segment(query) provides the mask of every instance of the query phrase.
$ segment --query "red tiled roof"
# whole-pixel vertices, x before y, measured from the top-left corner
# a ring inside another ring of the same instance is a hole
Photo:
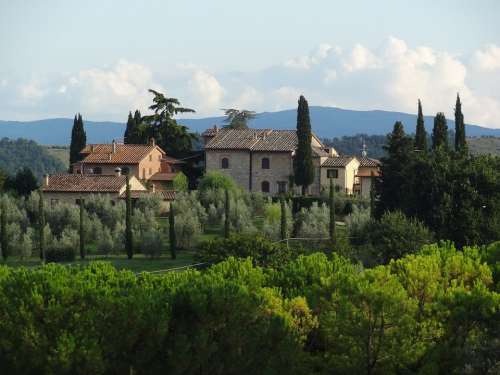
[[[146,190],[147,191],[131,191],[131,197],[132,199],[136,199],[151,195],[156,195],[160,197],[161,199],[169,201],[173,201],[175,198],[175,191],[158,191],[154,192]],[[121,200],[126,198],[126,194],[125,192],[120,195]]]
[[[358,170],[358,172],[356,175],[356,176],[361,177],[376,177],[380,176],[380,173],[378,171],[362,170]]]
[[[167,173],[157,172],[150,177],[150,180],[155,181],[172,181],[175,177],[178,174],[176,173]]]
[[[271,151],[287,151],[291,152],[295,150],[298,144],[296,131],[292,130],[249,129],[219,129],[216,135],[209,141],[205,147],[206,150],[214,150],[218,149],[233,150]]]
[[[113,144],[95,144],[93,145],[87,145],[80,153],[86,155],[82,162],[85,163],[94,163],[113,164],[117,163],[124,164],[137,164],[156,148],[164,154],[164,152],[158,146],[138,144],[116,144],[116,152],[113,154]]]
[[[41,187],[43,191],[52,192],[86,192],[91,193],[118,192],[123,188],[126,183],[126,176],[102,175],[92,175],[70,174],[49,175],[49,185]]]
[[[380,166],[380,162],[379,160],[366,157],[360,157],[358,159],[360,163],[360,167],[378,167]]]
[[[352,157],[328,157],[321,165],[321,167],[344,167],[348,165],[354,158]]]

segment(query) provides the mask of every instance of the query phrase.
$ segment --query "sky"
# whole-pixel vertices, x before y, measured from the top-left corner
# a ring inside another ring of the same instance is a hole
[[[312,0],[255,0],[251,1],[225,0],[196,1],[142,0],[44,0],[0,0],[0,120],[29,120],[57,117],[71,117],[78,111],[88,120],[125,121],[129,111],[138,108],[145,114],[152,98],[147,89],[154,88],[179,99],[183,105],[196,110],[195,117],[217,116],[222,114],[221,108],[241,108],[259,112],[296,108],[299,95],[304,95],[310,104],[360,110],[380,109],[414,113],[420,97],[426,116],[441,111],[452,118],[456,94],[460,92],[466,122],[500,129],[500,0],[413,1],[400,0],[356,1]]]

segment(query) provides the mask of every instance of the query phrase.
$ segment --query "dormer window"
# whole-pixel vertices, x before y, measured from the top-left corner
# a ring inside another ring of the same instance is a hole
[[[266,157],[261,160],[261,165],[262,169],[270,169],[270,162],[269,158]]]
[[[224,169],[229,169],[229,159],[225,157],[221,159],[221,168]]]

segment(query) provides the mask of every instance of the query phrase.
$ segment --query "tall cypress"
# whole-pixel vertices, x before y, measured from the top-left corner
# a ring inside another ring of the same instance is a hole
[[[418,113],[416,129],[415,140],[415,149],[420,151],[424,151],[424,153],[427,149],[427,134],[425,129],[423,111],[422,113],[422,108],[420,98],[418,101]]]
[[[127,144],[134,143],[132,142],[131,141],[131,135],[134,130],[135,122],[131,112],[129,110],[129,113],[125,131],[124,136],[124,143]]]
[[[169,219],[169,240],[171,257],[172,259],[176,259],[176,244],[175,223],[175,214],[174,205],[172,202],[170,206]]]
[[[433,150],[440,148],[448,149],[448,131],[447,122],[444,113],[438,112],[434,119],[434,124],[432,138],[433,144],[432,146]]]
[[[463,152],[467,149],[465,129],[464,118],[462,111],[462,106],[460,98],[458,92],[457,95],[455,110],[455,150],[458,152]]]
[[[75,115],[71,136],[70,153],[70,170],[74,163],[79,161],[82,159],[82,155],[80,153],[86,145],[86,134],[84,128],[83,120],[81,114]]]
[[[79,240],[80,258],[83,260],[85,257],[85,241],[84,220],[84,202],[83,198],[80,197],[79,204],[80,217],[79,228]]]
[[[283,196],[280,199],[280,207],[281,211],[280,224],[280,236],[281,240],[285,240],[287,237],[287,226],[286,207],[285,200]]]
[[[0,207],[1,212],[0,213],[0,243],[2,256],[4,260],[7,260],[9,254],[7,232],[7,220],[6,209],[3,199],[0,205]]]
[[[38,233],[39,255],[42,262],[46,261],[45,260],[45,231],[44,233],[45,225],[44,200],[42,191],[40,188],[39,192],[39,196],[38,219]]]
[[[294,165],[295,183],[302,187],[302,195],[305,195],[309,185],[311,185],[314,179],[314,168],[312,158],[312,153],[311,142],[312,138],[311,127],[308,104],[304,96],[300,96],[298,103],[297,116],[297,131],[298,144],[294,160]]]
[[[224,238],[229,238],[230,234],[230,199],[229,190],[225,188],[225,212],[224,231]]]
[[[370,202],[370,217],[373,218],[375,217],[376,203],[376,191],[375,186],[376,188],[375,180],[375,176],[373,171],[371,172],[370,187],[370,196],[369,194]]]
[[[335,210],[334,191],[333,178],[330,178],[329,195],[329,234],[332,244],[335,244]]]
[[[128,259],[132,259],[133,255],[133,243],[132,220],[132,209],[131,194],[129,176],[127,173],[126,178],[126,206],[125,229],[125,246],[127,254]]]

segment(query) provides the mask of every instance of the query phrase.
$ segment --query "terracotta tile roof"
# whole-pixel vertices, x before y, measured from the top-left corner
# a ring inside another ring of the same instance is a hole
[[[205,145],[205,149],[210,150],[241,150],[264,151],[287,151],[291,152],[295,150],[297,146],[297,138],[295,130],[282,130],[260,129],[219,129],[216,135]]]
[[[313,153],[318,157],[328,157],[329,155],[329,153],[323,149],[319,147],[312,147]]]
[[[170,181],[174,179],[177,174],[178,173],[165,173],[157,172],[150,177],[150,180],[155,181]]]
[[[117,163],[126,164],[134,164],[138,163],[142,160],[152,151],[157,147],[163,154],[163,151],[158,147],[153,145],[133,144],[116,144],[116,152],[112,153],[113,144],[95,144],[91,145],[87,145],[80,153],[86,155],[82,162],[85,163],[94,163],[113,164]]]
[[[361,177],[376,177],[380,176],[380,173],[378,171],[362,170],[358,170],[358,172],[356,175],[356,176]],[[373,176],[372,174],[373,172]]]
[[[185,162],[174,158],[166,155],[164,155],[162,159],[162,161],[165,161],[170,164],[185,164]]]
[[[158,191],[154,192],[145,190],[147,191],[131,191],[131,197],[132,199],[136,199],[144,197],[151,195],[156,195],[160,197],[161,199],[171,201],[175,199],[175,191]],[[126,198],[126,193],[122,193],[120,196],[121,200]]]
[[[378,167],[380,166],[380,162],[379,160],[366,157],[360,157],[358,159],[360,163],[360,167]]]
[[[350,163],[354,158],[355,157],[328,157],[321,165],[321,167],[344,167]]]
[[[123,188],[126,183],[126,176],[102,175],[92,175],[70,174],[49,175],[49,185],[41,187],[43,191],[52,192],[84,192],[93,193],[114,192],[118,192]]]
[[[206,129],[201,135],[207,137],[215,136],[218,132],[220,129],[218,127],[214,126],[214,127]]]

